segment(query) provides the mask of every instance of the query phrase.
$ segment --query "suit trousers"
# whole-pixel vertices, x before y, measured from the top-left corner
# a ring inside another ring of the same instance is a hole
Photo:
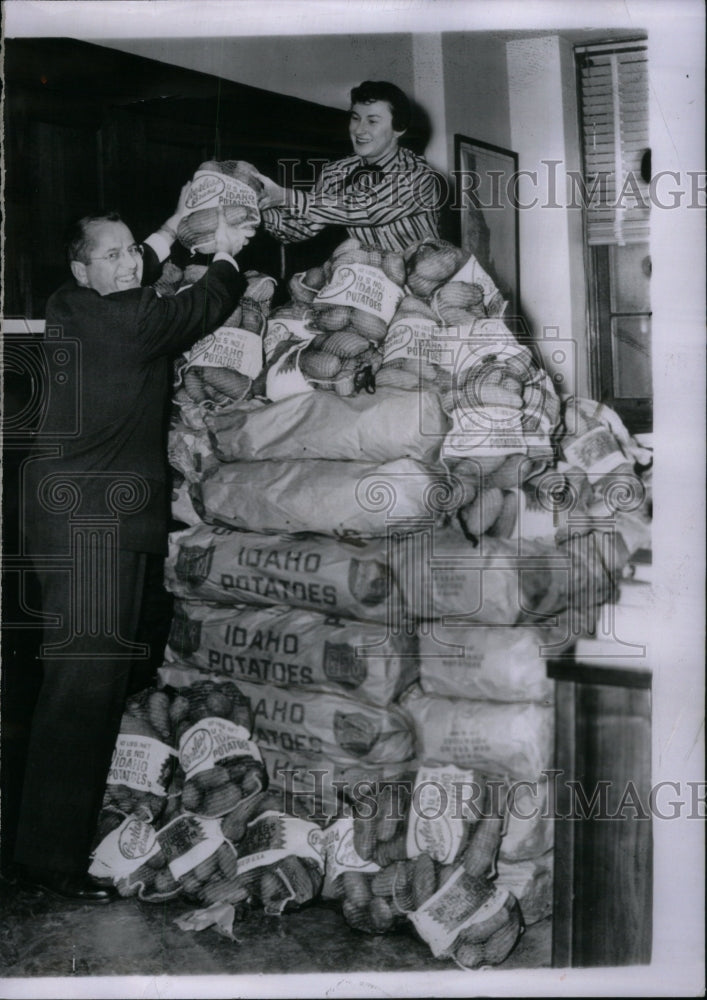
[[[163,556],[118,550],[115,554],[110,586],[77,586],[69,573],[47,569],[47,559],[36,563],[43,612],[59,616],[60,625],[45,625],[42,653],[43,677],[32,721],[15,848],[16,863],[73,874],[86,873],[111,759],[127,695],[154,683],[156,665],[160,662],[169,623],[171,600],[162,587]],[[137,652],[131,645],[145,637],[152,643]]]

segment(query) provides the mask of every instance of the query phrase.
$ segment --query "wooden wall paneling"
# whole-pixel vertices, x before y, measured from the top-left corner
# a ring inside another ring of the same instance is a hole
[[[572,679],[556,683],[556,767],[560,770],[555,829],[555,872],[553,926],[553,965],[557,967],[596,967],[650,963],[652,940],[652,833],[648,799],[650,790],[651,708],[649,687],[630,687],[612,682],[599,684]],[[589,803],[597,790],[606,797],[602,816],[598,799],[591,814],[585,817],[570,783],[576,780]],[[635,676],[634,683],[646,683]]]
[[[574,861],[580,875],[575,878],[575,916],[573,949],[577,965],[626,965],[650,962],[652,925],[652,837],[648,798],[650,787],[650,691],[602,685],[581,685],[578,689],[579,705],[577,735],[578,756],[582,761],[577,775],[591,792],[602,780],[611,782],[608,792],[608,817],[578,824]],[[631,805],[637,795],[639,806]]]

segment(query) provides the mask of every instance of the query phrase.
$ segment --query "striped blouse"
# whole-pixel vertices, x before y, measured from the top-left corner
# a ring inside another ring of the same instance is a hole
[[[347,184],[347,179],[354,169],[362,164],[361,157],[354,155],[325,165],[312,192],[289,189],[287,206],[264,210],[262,216],[264,228],[283,243],[297,242],[312,237],[328,224],[345,226],[349,235],[369,245],[399,251],[424,238],[439,238],[438,225],[440,190],[438,178],[425,160],[402,146],[374,165],[380,176],[363,178],[355,184]]]

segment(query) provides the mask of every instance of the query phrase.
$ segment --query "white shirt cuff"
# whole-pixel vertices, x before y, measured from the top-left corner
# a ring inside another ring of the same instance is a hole
[[[148,236],[144,242],[150,245],[157,255],[159,261],[162,262],[168,258],[171,252],[172,242],[162,233],[158,231]]]

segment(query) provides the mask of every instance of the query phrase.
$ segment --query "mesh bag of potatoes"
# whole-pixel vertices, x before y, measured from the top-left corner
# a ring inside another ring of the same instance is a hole
[[[437,957],[452,957],[468,967],[501,962],[509,953],[520,935],[521,915],[514,897],[506,891],[496,891],[488,879],[469,875],[463,865],[443,864],[424,853],[412,858],[395,861],[376,871],[367,870],[374,865],[344,870],[337,877],[337,891],[345,921],[351,928],[367,934],[383,934],[411,923]],[[477,913],[482,903],[490,900],[493,920],[485,917],[486,911]],[[441,935],[435,921],[441,918],[447,934]],[[449,907],[449,919],[445,919],[444,905]],[[503,928],[506,934],[496,934]],[[474,944],[474,950],[465,946]],[[480,948],[487,943],[488,949]]]
[[[338,246],[327,261],[291,278],[287,286],[293,300],[312,305],[312,326],[326,334],[347,330],[358,333],[364,340],[376,344],[382,341],[387,331],[387,327],[403,294],[406,272],[402,254],[365,245],[351,237]]]
[[[144,814],[156,821],[160,820],[169,804],[169,795],[174,793],[176,756],[172,720],[170,714],[170,698],[166,692],[150,688],[130,697],[125,706],[108,773],[102,806],[102,810],[114,811],[123,817],[142,809]]]
[[[414,910],[408,916],[417,933],[429,946],[435,957],[452,959],[461,967],[470,969],[500,964],[507,958],[517,943],[524,929],[523,920],[517,900],[511,892],[504,888],[498,888],[488,879],[470,874],[463,865],[438,866],[426,855],[421,855],[415,863],[421,870]]]
[[[248,699],[233,682],[196,679],[192,683],[177,690],[172,703],[180,767],[183,774],[181,801],[182,810],[208,817],[219,817],[229,812],[243,800],[257,794],[267,786],[267,774],[257,745],[251,738],[253,717]]]
[[[170,877],[176,884],[181,894],[191,901],[207,905],[220,901],[239,902],[243,897],[234,883],[237,867],[237,855],[235,849],[222,830],[220,820],[189,814],[184,814],[177,817],[156,834],[156,854],[148,858],[147,864],[162,860]]]
[[[247,903],[251,907],[262,907],[267,914],[278,915],[298,908],[319,896],[322,888],[324,868],[324,857],[319,843],[320,826],[310,820],[286,813],[283,809],[284,795],[269,790],[255,801],[255,807],[247,811],[237,809],[222,820],[221,828],[225,835],[236,843],[238,857],[235,876],[232,880],[232,894],[227,901]],[[213,888],[210,892],[211,901],[215,901]]]
[[[293,317],[278,316],[269,337],[269,345],[283,353],[272,356],[272,363],[279,365],[269,380],[268,398],[279,399],[298,390],[296,380],[290,379],[291,387],[284,379],[274,377],[295,364],[304,381],[316,388],[331,390],[342,396],[351,396],[362,390],[374,391],[376,373],[382,361],[379,347],[386,335],[388,326],[404,293],[405,265],[401,254],[368,246],[355,239],[348,239],[341,244],[324,264],[292,276],[287,284],[294,310],[306,308],[305,330],[292,326]],[[284,331],[289,328],[293,331],[289,338]]]
[[[404,255],[407,272],[407,287],[413,295],[428,302],[442,323],[447,326],[470,323],[474,317],[503,315],[505,303],[493,280],[484,270],[475,256],[447,241],[438,239],[426,239],[409,246]]]
[[[397,926],[439,887],[459,863],[473,877],[492,877],[503,829],[503,782],[495,783],[495,794],[491,793],[492,786],[475,772],[446,765],[425,765],[394,780],[380,782],[359,797],[354,816],[338,821],[325,833],[327,864],[324,895],[341,900],[344,918],[351,926],[368,933],[383,933]]]
[[[390,324],[382,345],[382,363],[376,377],[376,387],[383,386],[413,390],[425,389],[444,394],[451,388],[452,379],[445,362],[449,352],[443,325],[436,314],[424,300],[408,293],[400,302]]]
[[[270,789],[241,800],[235,808],[221,818],[184,815],[159,834],[160,845],[171,872],[178,881],[183,895],[190,901],[207,906],[220,902],[232,904],[244,915],[252,906],[262,906],[270,915],[293,909],[318,895],[321,885],[323,862],[318,850],[310,846],[316,843],[317,824],[286,814],[287,797],[279,790]]]
[[[214,236],[218,225],[219,208],[223,206],[226,223],[232,227],[250,223],[257,226],[260,221],[258,198],[263,189],[256,168],[244,161],[234,160],[209,160],[201,163],[194,175],[186,204],[186,211],[178,226],[177,237],[180,243],[193,254],[197,252],[208,254],[216,252]]]
[[[428,239],[413,245],[405,252],[407,275],[406,293],[391,321],[383,345],[383,364],[377,378],[377,384],[414,389],[422,386],[433,387],[444,394],[451,390],[454,367],[453,359],[461,333],[478,319],[502,314],[505,304],[493,281],[481,267],[475,256],[446,241]]]
[[[180,883],[170,870],[165,853],[161,849],[159,832],[146,814],[141,810],[124,818],[115,814],[103,813],[99,823],[99,840],[91,856],[89,874],[102,883],[114,885],[122,898],[136,896],[143,900],[156,902],[177,897],[182,891]],[[162,829],[168,829],[173,820]]]
[[[258,380],[263,370],[263,338],[266,331],[271,302],[277,286],[275,279],[255,271],[246,272],[248,284],[239,304],[221,326],[192,346],[177,363],[175,402],[201,404],[206,412],[215,408],[222,408],[251,397],[263,389]],[[185,285],[198,280],[206,273],[206,268],[200,265],[189,265],[184,272]]]
[[[121,896],[136,896],[148,902],[157,902],[180,895],[192,902],[209,906],[215,902],[245,903],[247,896],[242,884],[236,882],[237,856],[233,841],[242,837],[247,820],[257,802],[265,805],[265,796],[259,795],[241,801],[239,809],[221,819],[187,814],[178,815],[158,831],[138,814],[105,831],[104,836],[93,855],[91,872],[95,877],[112,882]]]
[[[453,356],[452,385],[443,398],[443,408],[451,417],[453,425],[442,447],[442,459],[456,474],[460,463],[472,472],[477,468],[487,486],[513,489],[554,459],[552,439],[560,420],[560,403],[551,378],[535,361],[530,351],[519,343],[501,319],[478,319],[450,349]]]
[[[381,355],[377,348],[354,331],[342,330],[332,335],[317,333],[306,341],[290,340],[279,342],[274,350],[266,375],[265,394],[270,401],[277,401],[306,392],[317,390],[331,391],[342,397],[354,396],[364,390],[370,393],[375,392],[375,375],[381,363]]]
[[[379,782],[356,810],[353,823],[353,843],[357,854],[365,861],[372,861],[381,867],[425,853],[442,864],[450,864],[461,859],[472,874],[491,875],[502,836],[505,811],[503,800],[505,786],[502,781],[491,781],[477,771],[449,765],[425,764],[393,781]]]

